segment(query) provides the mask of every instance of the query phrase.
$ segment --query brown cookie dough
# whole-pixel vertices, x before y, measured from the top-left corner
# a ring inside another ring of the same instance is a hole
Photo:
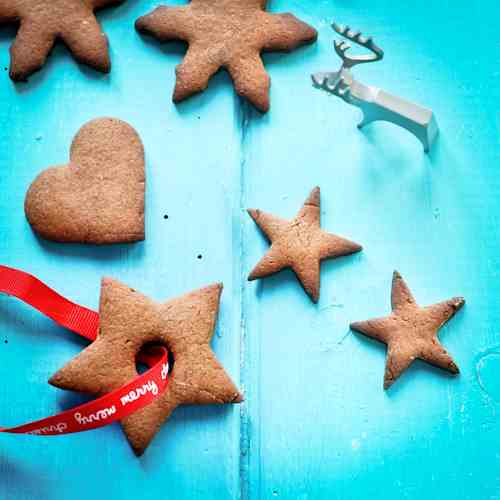
[[[438,330],[466,303],[462,297],[456,297],[440,303],[425,307],[419,307],[406,284],[400,274],[396,270],[393,276],[391,297],[392,307],[392,314],[386,317],[352,323],[350,327],[354,330],[387,344],[387,356],[384,380],[384,389],[388,389],[410,365],[417,358],[455,374],[459,374],[459,369],[437,338]]]
[[[43,66],[56,40],[61,39],[72,53],[76,60],[97,70],[106,73],[110,71],[110,63],[107,37],[102,31],[93,11],[102,8],[121,4],[125,0],[0,0],[0,25],[8,23],[13,24],[19,23],[19,29],[15,40],[10,50],[11,56],[10,77],[15,81],[23,81]]]
[[[103,244],[131,242],[144,240],[144,207],[145,185],[144,150],[141,140],[136,131],[125,122],[111,118],[101,118],[89,122],[80,129],[71,146],[70,163],[65,166],[51,167],[43,171],[31,184],[25,199],[25,214],[34,231],[45,239],[62,242]]]
[[[296,217],[291,222],[259,210],[249,209],[249,214],[271,242],[271,248],[256,266],[249,276],[249,281],[269,276],[278,272],[285,268],[292,268],[306,292],[315,303],[319,300],[320,280],[320,260],[335,258],[352,254],[362,250],[361,246],[344,238],[322,231],[320,227],[320,188],[316,187],[311,193]]]
[[[108,393],[124,385],[137,375],[135,358],[145,344],[156,343],[167,347],[175,360],[166,391],[152,403],[121,421],[125,433],[136,454],[141,455],[160,428],[177,406],[184,404],[214,404],[239,403],[244,399],[216,358],[210,347],[210,341],[214,333],[222,288],[221,284],[209,286],[161,304],[154,301],[115,280],[105,278],[102,282],[100,304],[100,329],[97,339],[87,348],[52,377],[49,382],[59,388],[101,395]]]
[[[265,12],[267,0],[192,0],[188,5],[177,7],[160,6],[151,13],[138,19],[135,25],[138,31],[154,36],[161,41],[182,40],[188,43],[189,48],[183,62],[176,69],[177,80],[173,97],[175,103],[205,89],[211,76],[221,68],[225,68],[231,74],[237,94],[246,98],[260,111],[265,112],[269,110],[269,94],[270,80],[260,56],[261,52],[280,51],[290,51],[301,45],[315,41],[317,37],[316,30],[289,14],[272,14]]]

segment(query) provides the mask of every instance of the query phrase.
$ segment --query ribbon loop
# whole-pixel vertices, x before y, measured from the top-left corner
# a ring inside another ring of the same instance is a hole
[[[7,433],[51,436],[86,431],[110,424],[125,417],[151,403],[163,393],[168,384],[168,350],[160,346],[153,352],[139,358],[151,367],[122,387],[94,400],[46,418],[11,428],[0,428],[0,432]],[[97,312],[69,301],[32,275],[6,266],[0,266],[0,292],[18,298],[62,326],[92,341],[96,339],[99,326],[99,316]]]

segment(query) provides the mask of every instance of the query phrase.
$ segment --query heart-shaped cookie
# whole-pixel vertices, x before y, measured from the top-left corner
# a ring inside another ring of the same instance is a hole
[[[104,244],[139,241],[144,240],[144,206],[145,184],[144,149],[140,137],[132,127],[121,120],[110,118],[100,118],[88,122],[79,131],[72,142],[69,165],[48,168],[35,179],[28,190],[25,201],[25,214],[34,231],[45,239],[62,242]]]

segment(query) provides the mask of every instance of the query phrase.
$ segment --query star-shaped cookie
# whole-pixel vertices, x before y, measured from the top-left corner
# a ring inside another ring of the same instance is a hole
[[[338,236],[323,231],[320,227],[320,187],[315,187],[296,216],[291,222],[259,210],[249,209],[249,214],[267,237],[271,243],[271,248],[255,267],[249,276],[249,281],[269,276],[278,272],[285,268],[292,268],[306,292],[315,303],[319,300],[320,282],[320,264],[321,260],[349,255],[361,251],[362,247],[358,244]]]
[[[182,404],[213,404],[238,403],[242,401],[241,395],[214,355],[209,344],[214,332],[222,288],[221,284],[212,285],[161,304],[155,302],[138,292],[115,280],[107,278],[102,280],[100,303],[100,330],[96,340],[52,377],[49,382],[56,387],[99,395],[105,394],[124,385],[137,375],[136,358],[142,347],[155,343],[165,345],[173,357],[173,367],[166,391],[152,403],[121,421],[125,433],[135,453],[141,455],[165,421],[176,407]]]
[[[387,344],[387,356],[384,380],[384,389],[388,389],[400,376],[405,369],[417,358],[455,374],[459,374],[459,369],[450,356],[438,340],[438,330],[466,303],[462,297],[456,297],[440,303],[425,307],[419,307],[412,295],[408,287],[399,273],[395,271],[393,276],[391,297],[392,309],[392,314],[386,317],[357,322],[350,324],[351,329]]]
[[[11,55],[10,76],[14,81],[23,81],[43,66],[56,40],[62,40],[78,61],[102,72],[110,72],[110,62],[107,37],[102,31],[93,10],[120,4],[125,0],[0,0],[0,25],[8,23],[15,24],[19,23],[19,30],[10,50]]]
[[[173,97],[175,103],[205,89],[211,76],[221,68],[225,68],[231,74],[237,94],[246,98],[262,112],[268,111],[270,79],[264,67],[260,53],[272,51],[290,51],[301,45],[315,41],[317,37],[316,30],[290,14],[271,14],[265,11],[267,0],[192,0],[188,5],[177,7],[160,6],[151,13],[138,19],[135,25],[138,31],[154,36],[161,41],[182,40],[188,43],[189,47],[183,62],[175,68],[177,80]]]

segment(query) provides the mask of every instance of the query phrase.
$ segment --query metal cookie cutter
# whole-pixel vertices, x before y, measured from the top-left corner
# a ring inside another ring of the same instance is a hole
[[[358,64],[374,62],[381,60],[385,53],[374,43],[371,37],[365,37],[358,31],[352,31],[348,26],[343,27],[333,23],[332,27],[338,34],[371,51],[373,54],[350,56],[346,53],[352,46],[344,40],[336,40],[334,44],[335,50],[343,62],[339,71],[333,72],[320,72],[312,75],[313,85],[341,98],[346,102],[359,108],[363,113],[363,118],[358,129],[374,121],[385,121],[393,123],[406,129],[417,137],[423,145],[425,152],[428,152],[439,132],[438,126],[432,111],[392,95],[376,87],[365,85],[353,79],[351,68]]]

